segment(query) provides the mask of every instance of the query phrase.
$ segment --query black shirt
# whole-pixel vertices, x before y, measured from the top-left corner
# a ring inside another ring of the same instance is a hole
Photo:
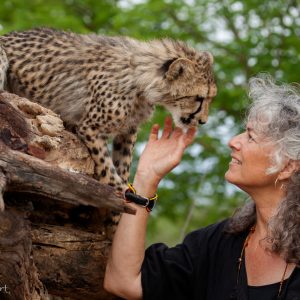
[[[276,300],[278,293],[280,285],[280,284],[278,281],[277,283],[265,285],[263,286],[248,286],[248,299],[251,300]],[[286,282],[283,283],[286,284]]]
[[[143,300],[148,300],[153,299],[157,300],[161,299],[184,300],[231,300],[235,299],[242,300],[249,300],[248,295],[247,277],[244,262],[243,262],[238,286],[236,285],[238,264],[237,263],[245,239],[248,234],[248,230],[238,235],[229,234],[224,232],[224,227],[227,221],[224,221],[195,231],[186,236],[182,244],[169,248],[164,244],[155,244],[151,246],[146,250],[141,272],[142,276]],[[280,300],[300,300],[300,270],[296,268],[283,288]]]

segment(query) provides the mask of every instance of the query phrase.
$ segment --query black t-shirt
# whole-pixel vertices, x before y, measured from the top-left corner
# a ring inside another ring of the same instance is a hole
[[[141,272],[142,276],[143,300],[151,300],[170,299],[175,300],[231,300],[235,299],[242,300],[248,300],[248,292],[247,280],[244,262],[243,262],[240,275],[239,284],[236,284],[237,280],[238,259],[245,239],[248,234],[248,231],[235,235],[224,232],[224,227],[227,221],[224,221],[195,231],[191,233],[184,239],[183,243],[171,248],[161,243],[152,245],[146,250]],[[296,268],[287,282],[285,282],[280,299],[291,300],[300,300],[300,270]]]
[[[248,299],[251,300],[276,300],[277,298],[278,293],[280,285],[280,284],[278,281],[277,283],[265,285],[263,286],[248,286]],[[286,284],[286,281],[284,281],[284,284]]]

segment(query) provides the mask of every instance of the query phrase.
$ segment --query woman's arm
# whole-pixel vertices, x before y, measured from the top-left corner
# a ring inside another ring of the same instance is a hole
[[[112,248],[107,265],[104,283],[104,288],[110,292],[126,299],[142,299],[141,272],[141,267],[144,257],[147,219],[149,214],[145,208],[132,204],[136,210],[136,215],[122,214],[119,224],[114,237]],[[184,150],[193,140],[195,133],[195,129],[191,128],[185,133],[179,128],[172,129],[172,120],[168,117],[165,121],[164,129],[161,137],[158,138],[159,125],[154,125],[151,130],[148,142],[140,158],[133,184],[136,190],[137,194],[146,197],[152,197],[156,192],[160,180],[169,172],[178,165],[181,160]]]

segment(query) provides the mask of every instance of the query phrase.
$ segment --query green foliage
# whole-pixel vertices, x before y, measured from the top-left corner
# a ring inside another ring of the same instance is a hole
[[[242,121],[247,104],[246,87],[248,79],[259,72],[267,72],[284,82],[299,82],[298,74],[300,54],[300,5],[295,0],[246,0],[242,1],[232,0],[147,0],[141,1],[119,0],[33,0],[29,1],[17,0],[3,0],[0,4],[0,32],[4,33],[9,31],[40,26],[47,26],[80,32],[93,32],[112,35],[127,35],[144,40],[163,37],[169,37],[182,40],[199,49],[212,51],[215,58],[215,71],[218,84],[218,94],[213,103],[208,124],[200,128],[195,142],[185,155],[182,164],[163,181],[159,190],[160,200],[149,222],[149,242],[164,241],[173,244],[179,241],[186,232],[228,216],[246,197],[224,181],[223,177],[228,165],[230,151],[226,144],[229,137],[242,130]],[[166,112],[162,109],[158,109],[152,121],[144,125],[139,134],[138,150],[146,139],[152,122],[162,123]],[[139,154],[137,150],[131,172],[134,173]]]

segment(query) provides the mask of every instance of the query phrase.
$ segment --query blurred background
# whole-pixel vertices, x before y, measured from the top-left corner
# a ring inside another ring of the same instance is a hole
[[[268,72],[277,79],[286,82],[300,82],[300,4],[298,0],[246,0],[240,1],[228,0],[63,0],[0,0],[0,35],[12,31],[44,26],[82,33],[95,33],[106,35],[126,35],[143,40],[165,37],[183,40],[197,49],[211,51],[215,58],[215,72],[218,88],[218,94],[211,106],[210,117],[207,124],[199,128],[196,140],[187,151],[181,164],[162,181],[158,192],[160,198],[155,209],[151,214],[147,242],[151,243],[160,241],[173,245],[181,241],[185,234],[190,231],[225,218],[231,215],[235,209],[246,201],[246,195],[233,186],[225,182],[224,177],[230,158],[230,151],[227,144],[231,137],[243,130],[243,120],[248,103],[247,92],[247,83],[249,78],[261,72]],[[167,112],[158,107],[152,120],[143,125],[139,133],[132,169],[133,175],[140,154],[143,149],[151,124],[155,122],[162,124]]]

